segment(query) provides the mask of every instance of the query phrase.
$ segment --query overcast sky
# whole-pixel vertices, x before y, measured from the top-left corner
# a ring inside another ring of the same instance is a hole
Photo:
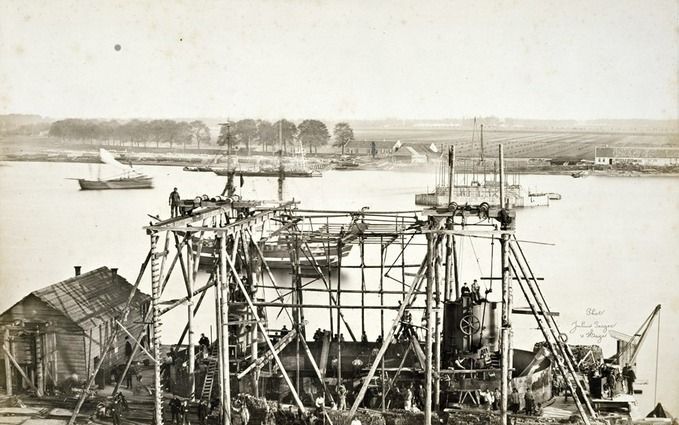
[[[434,118],[491,115],[530,118],[678,118],[679,35],[676,0],[597,0],[425,2],[421,1],[259,1],[255,2],[133,1],[0,0],[0,113],[34,113],[55,117],[231,117],[356,119],[367,118]]]

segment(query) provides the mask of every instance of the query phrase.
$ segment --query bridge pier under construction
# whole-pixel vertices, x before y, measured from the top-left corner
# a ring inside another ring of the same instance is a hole
[[[309,408],[307,387],[318,388],[317,395],[336,406],[345,396],[340,389],[349,386],[350,402],[340,420],[348,424],[361,408],[385,410],[391,407],[387,397],[397,391],[400,381],[408,382],[405,391],[422,388],[420,404],[426,425],[431,425],[433,412],[441,411],[451,402],[479,401],[479,393],[499,390],[502,425],[507,424],[512,378],[517,376],[512,339],[513,288],[519,286],[543,334],[554,365],[575,397],[578,412],[587,425],[596,415],[576,373],[573,356],[548,307],[515,232],[515,215],[513,210],[483,205],[449,206],[410,211],[332,210],[303,209],[293,201],[256,201],[204,196],[178,218],[155,220],[145,227],[150,246],[135,288],[150,264],[152,306],[147,315],[147,328],[135,337],[134,354],[139,351],[145,332],[149,332],[154,374],[153,388],[155,424],[162,425],[164,398],[162,338],[166,312],[186,308],[184,331],[175,345],[178,352],[185,340],[187,368],[186,398],[192,401],[218,401],[220,423],[232,424],[232,400],[238,392],[266,398],[277,381],[286,389],[278,401],[288,401],[304,414]],[[468,288],[461,277],[460,249],[464,239],[477,255],[474,243],[485,245],[489,275],[480,278],[492,283],[489,291],[482,295],[477,287]],[[201,309],[214,308],[216,337],[202,359],[207,359],[206,373],[198,380],[194,315]],[[326,330],[309,339],[306,314],[318,310],[327,312]],[[186,296],[170,299],[165,295],[173,274],[180,274]],[[271,329],[273,311],[291,326],[285,332]],[[349,275],[361,286],[357,289],[347,288],[341,281]],[[285,282],[275,270],[282,267],[290,271]],[[358,248],[358,262],[349,262],[352,247]],[[501,281],[499,293],[491,291],[493,281]],[[368,342],[367,332],[378,333],[375,342]],[[421,316],[421,326],[414,323],[413,314]],[[328,411],[321,409],[325,420],[332,422]],[[212,295],[214,302],[203,302]]]

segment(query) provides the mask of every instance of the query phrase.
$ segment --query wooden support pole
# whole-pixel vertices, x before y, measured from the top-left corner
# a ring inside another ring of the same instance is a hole
[[[365,271],[365,247],[364,240],[363,236],[360,236],[359,239],[360,256],[361,286],[361,307],[365,306],[365,292],[366,288]],[[365,326],[365,309],[361,309],[361,341],[363,341],[363,337],[366,333]],[[338,254],[341,255],[341,253]]]
[[[434,351],[434,375],[433,405],[435,410],[439,410],[440,397],[441,391],[440,380],[441,358],[441,312],[442,308],[441,297],[441,275],[440,277],[441,263],[440,248],[435,249],[436,256],[434,262],[435,269],[434,276],[434,300],[435,304],[433,324],[429,324],[430,330],[433,325]],[[440,240],[444,236],[434,236]],[[437,248],[440,244],[436,243]]]
[[[151,249],[151,269],[152,303],[151,307],[152,311],[152,324],[153,334],[152,338],[153,350],[153,356],[156,361],[154,364],[154,420],[155,425],[163,425],[163,417],[162,413],[163,409],[163,400],[160,365],[161,361],[161,341],[160,302],[161,290],[160,284],[161,276],[159,257],[157,248],[158,238],[157,232],[150,233]]]
[[[431,425],[432,403],[432,371],[433,367],[432,354],[432,349],[433,339],[432,341],[433,312],[432,308],[434,303],[433,292],[435,283],[434,276],[436,249],[435,239],[438,237],[430,232],[427,236],[428,246],[427,253],[426,286],[427,291],[426,302],[426,317],[427,319],[425,361],[425,393],[424,416],[424,425]]]
[[[341,234],[337,241],[338,264],[337,273],[337,305],[338,309],[337,314],[337,352],[338,350],[337,359],[337,385],[342,385],[342,351],[341,347],[342,343],[341,339],[341,325],[340,318],[343,317],[340,307],[341,305],[341,290],[342,254],[341,256],[342,248],[342,236]]]
[[[499,175],[500,179],[499,182],[500,190],[499,188],[500,198],[500,208],[506,208],[505,197],[506,193],[505,192],[505,176],[504,159],[503,144],[498,145],[499,153],[499,163],[500,171]]]
[[[325,254],[328,261],[326,261],[327,274],[329,283],[326,284],[328,291],[328,305],[332,305],[332,284],[331,263],[329,260],[331,255],[331,251],[330,238],[327,238],[325,245]],[[329,320],[329,327],[331,339],[332,341],[332,335],[334,335],[333,310],[328,308]],[[329,229],[329,218],[326,218],[326,229]],[[338,251],[338,257],[340,254]]]
[[[6,359],[9,359],[13,365],[23,378],[35,392],[38,397],[42,397],[42,393],[39,388],[34,385],[32,380],[26,374],[18,363],[15,358],[11,353],[9,347],[3,343],[2,349],[4,353]]]
[[[224,374],[225,368],[224,361],[224,357],[222,349],[223,344],[222,325],[221,320],[222,316],[221,283],[221,272],[219,268],[215,273],[215,276],[217,284],[215,287],[215,315],[216,341],[213,340],[213,344],[218,344],[217,363],[218,361],[219,395],[220,407],[224,402]],[[221,247],[220,237],[217,237],[215,243],[217,248]],[[213,254],[218,261],[219,249],[215,249]],[[224,425],[226,420],[223,417],[219,425]]]
[[[40,392],[44,393],[45,386],[44,375],[44,345],[42,342],[42,333],[38,330],[34,335],[34,362],[36,374],[36,385]]]
[[[295,353],[296,367],[295,371],[296,379],[296,389],[298,393],[301,391],[301,378],[300,373],[301,369],[300,348],[300,337],[305,338],[304,332],[303,317],[301,278],[300,253],[300,244],[298,235],[294,235],[294,250],[291,251],[293,262],[293,268],[295,291],[295,301],[298,305],[295,309],[295,328],[298,334],[298,338],[296,338],[296,349]]]
[[[501,421],[502,425],[508,425],[508,404],[510,373],[509,364],[509,358],[511,354],[509,344],[511,325],[511,313],[509,301],[510,272],[509,265],[509,251],[508,247],[509,235],[503,235],[500,241],[501,247],[502,297],[501,338],[501,349],[502,353],[501,362]]]
[[[252,288],[252,298],[257,301],[258,297],[258,293],[260,285],[261,268],[254,255],[248,255],[249,267],[249,278],[254,280],[253,284],[249,286]],[[259,330],[256,325],[251,328],[251,344],[250,348],[251,358],[252,361],[257,361],[259,352]],[[253,373],[253,386],[255,397],[259,397],[259,369]],[[252,232],[248,231],[246,234],[247,244],[243,244],[247,247],[247,251],[254,250],[255,243],[252,239]]]
[[[449,147],[448,160],[448,205],[452,202],[453,198],[455,181],[455,170],[454,166],[455,162],[455,146]]]
[[[223,398],[220,401],[222,425],[231,425],[231,402],[230,373],[229,332],[227,323],[228,319],[229,282],[227,278],[227,262],[229,259],[226,248],[226,235],[219,238],[219,281],[218,285],[220,293],[219,299],[221,303],[220,310],[220,321],[221,327],[219,344],[219,348],[221,360],[221,373],[222,381],[219,383],[222,390],[219,395]]]
[[[405,280],[406,276],[405,267],[405,251],[406,247],[405,242],[405,234],[401,233],[400,241],[401,247],[400,258],[401,256],[401,272],[402,294],[402,298],[405,299],[406,293],[406,285]],[[404,218],[401,218],[401,232],[404,228]]]
[[[380,237],[380,277],[379,282],[380,304],[384,306],[384,265],[386,252],[383,237]],[[385,379],[386,381],[385,372],[385,361],[383,356],[381,363],[381,407],[383,412],[386,408],[386,394]],[[384,338],[385,329],[384,310],[380,310],[380,338]]]
[[[9,396],[13,395],[13,385],[12,378],[11,361],[9,356],[5,355],[4,358],[5,380],[5,386],[8,397]],[[5,327],[3,331],[3,340],[2,345],[9,350],[10,344],[10,331],[8,327]]]
[[[54,386],[58,385],[59,381],[58,370],[58,354],[59,352],[57,348],[57,339],[56,332],[53,331],[52,334],[53,342],[53,346],[54,348],[52,353],[53,367],[53,372]]]
[[[451,285],[453,278],[453,261],[454,263],[452,244],[453,235],[445,234],[445,260],[444,283],[444,289],[443,296],[444,300],[451,300],[451,290],[456,286]],[[447,230],[452,230],[454,219],[451,217],[447,219],[445,226]]]
[[[196,361],[195,356],[195,338],[193,324],[194,311],[193,306],[194,277],[192,260],[193,262],[193,255],[192,251],[193,245],[190,241],[187,245],[186,267],[188,270],[187,295],[188,299],[187,306],[188,347],[189,399],[194,402],[195,398],[195,365]]]

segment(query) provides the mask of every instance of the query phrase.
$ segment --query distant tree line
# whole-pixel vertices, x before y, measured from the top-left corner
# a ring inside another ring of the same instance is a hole
[[[122,123],[115,120],[63,119],[52,123],[49,129],[49,136],[65,140],[108,145],[116,144],[134,146],[154,146],[169,145],[169,147],[195,145],[199,148],[203,145],[210,144],[212,140],[208,125],[198,120],[189,122],[169,120],[132,120]],[[354,140],[353,130],[348,123],[342,122],[335,125],[332,138],[326,125],[322,121],[311,119],[304,120],[298,125],[285,119],[274,122],[258,119],[243,119],[238,121],[221,124],[221,129],[216,141],[218,146],[244,147],[249,153],[257,147],[263,152],[274,152],[281,149],[285,152],[295,151],[297,146],[302,145],[307,152],[317,152],[319,147],[330,144],[341,149],[342,155],[346,146]]]
[[[263,152],[282,150],[288,152],[294,149],[296,143],[302,144],[307,152],[317,152],[318,147],[328,144],[331,139],[327,126],[319,120],[309,119],[302,121],[299,125],[284,119],[272,123],[266,120],[244,119],[235,122],[222,124],[219,136],[217,140],[218,145],[224,146],[230,143],[234,146],[239,145],[244,147],[249,151],[257,144]],[[340,123],[335,126],[332,145],[341,148],[343,154],[345,146],[354,140],[353,131],[348,123]]]
[[[115,144],[146,147],[150,144],[158,147],[162,144],[169,144],[170,148],[180,145],[184,147],[195,143],[199,149],[202,144],[209,144],[211,140],[210,130],[203,122],[198,120],[189,122],[169,120],[157,120],[145,121],[136,119],[121,123],[115,120],[106,121],[102,120],[66,119],[53,122],[49,130],[49,136],[72,141],[78,141],[110,145]]]

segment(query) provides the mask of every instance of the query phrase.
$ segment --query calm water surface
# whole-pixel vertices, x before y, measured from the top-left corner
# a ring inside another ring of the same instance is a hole
[[[545,207],[517,211],[517,235],[521,240],[546,242],[555,245],[522,244],[536,275],[544,277],[543,290],[552,309],[561,313],[558,321],[573,343],[598,344],[597,336],[573,327],[574,323],[582,325],[613,325],[613,329],[632,335],[656,304],[661,304],[658,398],[673,413],[679,412],[679,384],[675,376],[679,366],[679,253],[679,178],[637,178],[591,177],[577,180],[567,176],[522,176],[521,183],[542,191],[561,192],[563,199]],[[0,168],[0,289],[0,312],[7,308],[31,291],[72,276],[72,265],[82,265],[85,271],[104,265],[120,268],[120,274],[133,282],[150,244],[142,227],[150,221],[148,215],[168,215],[167,197],[175,185],[184,197],[221,193],[226,179],[209,173],[187,173],[176,167],[143,167],[155,177],[155,189],[127,191],[80,191],[76,181],[66,179],[97,175],[95,165],[54,163],[4,163]],[[434,183],[432,174],[373,171],[348,172],[330,171],[322,178],[286,180],[286,197],[301,201],[304,208],[357,209],[368,205],[373,210],[415,209],[414,195]],[[490,275],[489,244],[483,240],[461,241],[464,281]],[[653,402],[657,325],[656,321],[637,360],[639,379],[649,380],[640,399],[642,410],[651,410]],[[540,337],[533,319],[528,316],[514,316],[516,347],[529,349]],[[241,188],[243,198],[275,199],[276,193],[275,179],[250,179]],[[185,320],[186,310],[181,308],[164,319],[163,337],[168,344],[176,340],[182,328],[173,324]],[[198,315],[199,331],[208,333],[213,319],[212,302]],[[327,313],[309,311],[310,328],[327,327]],[[374,338],[379,331],[379,315],[367,316],[369,338]],[[347,288],[360,287],[360,278],[350,272],[342,278]],[[614,353],[614,341],[606,335],[600,343],[608,356]],[[348,318],[354,329],[360,329],[360,313],[352,311]],[[178,280],[170,288],[169,296],[182,296],[183,286]],[[379,261],[379,254],[368,250],[368,261]],[[150,276],[143,281],[142,290],[150,293]],[[324,294],[304,301],[326,303]],[[356,265],[358,252],[355,248],[348,260]],[[526,305],[516,289],[515,305]],[[366,304],[379,304],[379,299],[367,296]],[[346,303],[358,303],[358,297],[345,296]],[[368,282],[374,282],[378,275],[368,273]],[[277,312],[269,311],[270,320]]]

